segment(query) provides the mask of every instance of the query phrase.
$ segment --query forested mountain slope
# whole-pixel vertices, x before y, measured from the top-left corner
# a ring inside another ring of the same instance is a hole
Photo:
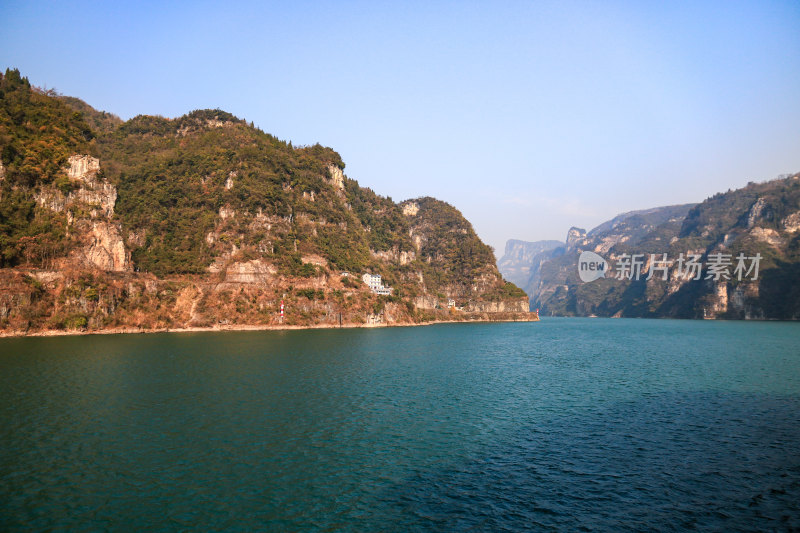
[[[71,328],[150,328],[228,325],[400,323],[442,319],[506,318],[528,310],[526,294],[500,277],[492,250],[482,242],[458,210],[444,202],[425,197],[398,203],[358,184],[344,174],[344,162],[336,151],[322,146],[295,147],[222,110],[199,110],[175,119],[142,115],[124,122],[75,98],[39,91],[15,70],[7,70],[0,80],[0,235],[3,287],[0,297],[0,326],[7,331]],[[375,294],[360,279],[365,273],[380,275],[392,294]],[[278,314],[281,300],[287,305],[283,322]]]

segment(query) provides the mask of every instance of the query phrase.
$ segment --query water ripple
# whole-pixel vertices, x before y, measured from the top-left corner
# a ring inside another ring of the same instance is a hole
[[[0,531],[64,530],[479,531],[681,531],[687,529],[734,531],[800,530],[800,358],[796,348],[800,332],[796,324],[748,324],[631,320],[554,320],[538,324],[460,325],[368,331],[267,332],[0,340]]]

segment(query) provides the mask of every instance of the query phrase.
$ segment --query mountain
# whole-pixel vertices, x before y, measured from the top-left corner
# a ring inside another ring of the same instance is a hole
[[[682,219],[694,204],[687,204],[634,211],[621,214],[589,231],[576,227],[570,228],[565,241],[540,241],[529,243],[512,239],[507,242],[505,255],[498,263],[498,268],[505,278],[522,287],[528,295],[538,295],[549,290],[551,279],[543,280],[541,276],[542,266],[563,256],[569,251],[575,249],[575,244],[590,237],[599,251],[606,251],[618,243],[637,239],[665,223]],[[541,305],[541,299],[537,299],[533,304]],[[550,271],[553,266],[547,266]]]
[[[54,329],[139,329],[282,324],[304,326],[373,323],[416,323],[435,320],[527,319],[528,300],[523,291],[500,277],[492,250],[479,239],[470,223],[451,205],[427,196],[399,203],[361,186],[344,174],[345,163],[333,149],[317,145],[297,148],[222,110],[199,110],[175,119],[141,115],[124,122],[112,114],[98,111],[79,99],[37,90],[16,70],[0,75],[0,327],[5,333]],[[382,276],[373,288],[390,287],[379,294],[362,281],[366,274]]]
[[[590,316],[758,319],[800,319],[800,174],[762,183],[751,183],[740,189],[717,194],[700,203],[665,207],[623,214],[587,232],[578,228],[572,228],[564,245],[549,252],[547,257],[539,257],[531,268],[532,276],[525,288],[535,306],[547,315]],[[585,251],[597,253],[611,265],[605,277],[589,282],[582,281],[578,274],[578,256]],[[642,262],[639,279],[623,267],[631,262],[638,255]],[[700,273],[679,270],[691,256],[696,256]],[[736,271],[739,255],[751,274]],[[758,274],[752,267],[758,263]]]
[[[522,287],[526,286],[531,276],[531,269],[535,263],[536,256],[542,253],[556,248],[563,245],[560,241],[550,240],[531,242],[512,239],[507,241],[504,252],[504,254],[497,264],[499,270],[504,278],[518,286]]]

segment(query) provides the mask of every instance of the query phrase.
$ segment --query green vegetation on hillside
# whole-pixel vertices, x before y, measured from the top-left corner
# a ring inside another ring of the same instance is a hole
[[[321,252],[347,263],[349,259],[332,244],[312,246],[298,215],[335,224],[355,221],[332,202],[335,195],[325,180],[328,164],[341,165],[341,158],[331,150],[317,146],[300,150],[220,110],[200,110],[175,120],[149,116],[135,117],[98,141],[98,151],[109,179],[117,185],[119,193],[117,210],[126,231],[145,234],[145,243],[134,250],[134,260],[143,269],[159,274],[203,272],[215,257],[237,245],[237,249],[248,248],[251,255],[263,255],[268,247],[270,256],[281,257],[298,247],[298,251]],[[206,236],[215,229],[218,214],[223,207],[235,213],[222,229],[237,242],[206,242]],[[248,230],[257,214],[273,222],[270,232]],[[304,201],[304,193],[315,196],[315,202]]]
[[[94,134],[80,113],[74,111],[60,101],[32,88],[27,78],[22,77],[18,70],[7,69],[4,75],[0,75],[0,142],[2,162],[5,168],[6,180],[13,184],[31,187],[40,182],[51,183],[60,173],[70,155],[87,151]]]
[[[0,180],[0,267],[23,266],[68,271],[63,283],[33,290],[21,271],[4,272],[17,289],[14,294],[36,306],[28,318],[17,313],[18,324],[74,329],[95,328],[141,320],[150,327],[223,320],[221,310],[254,323],[271,323],[281,294],[295,307],[290,323],[334,322],[340,313],[361,324],[369,315],[391,314],[403,320],[432,320],[437,312],[416,310],[413,299],[422,296],[426,306],[446,306],[442,299],[457,298],[460,303],[525,298],[517,286],[503,281],[494,265],[494,254],[455,207],[432,198],[417,199],[418,213],[406,215],[400,205],[343,175],[344,163],[336,151],[318,144],[298,148],[220,109],[197,110],[176,119],[141,115],[124,122],[112,114],[96,110],[82,100],[35,88],[14,69],[0,77],[0,149],[3,165]],[[130,251],[133,272],[102,276],[103,283],[86,281],[98,274],[93,257],[121,248],[120,235],[124,241],[123,255]],[[100,159],[100,173],[91,181],[70,180],[66,172],[69,157],[74,155],[90,155]],[[257,283],[211,296],[205,286],[226,280],[229,268],[262,274]],[[379,274],[394,293],[382,296],[372,294],[359,279],[364,272]],[[109,183],[117,188],[113,216],[93,203],[97,197],[114,198]],[[158,277],[161,289],[152,294],[154,279]]]
[[[98,111],[82,100],[78,98],[69,96],[57,95],[58,99],[65,103],[76,112],[80,113],[89,126],[96,132],[101,133],[109,133],[124,122],[117,115],[103,111]]]
[[[51,263],[54,258],[64,255],[73,244],[66,232],[66,216],[37,206],[33,195],[41,185],[53,183],[65,192],[72,187],[63,170],[71,154],[89,151],[94,134],[81,115],[58,100],[32,87],[27,79],[21,76],[18,70],[7,69],[4,74],[0,73],[0,161],[3,169],[0,179],[0,267],[28,264],[43,266]]]
[[[494,265],[496,261],[492,249],[481,241],[470,224],[456,208],[444,202],[428,197],[414,200],[419,206],[419,211],[416,216],[418,229],[425,232],[426,239],[423,243],[420,251],[426,273],[436,285],[445,285],[476,279],[485,270],[487,265]]]

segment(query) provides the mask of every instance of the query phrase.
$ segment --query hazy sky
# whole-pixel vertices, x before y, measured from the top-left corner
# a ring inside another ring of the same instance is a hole
[[[430,195],[452,203],[470,219],[481,237],[501,253],[506,239],[563,239],[570,225],[589,228],[627,210],[703,200],[716,192],[800,170],[800,2],[418,2],[287,2],[279,5],[259,2],[96,2],[22,2],[0,1],[0,67],[17,67],[35,84],[82,98],[95,107],[129,118],[141,113],[176,117],[197,108],[223,108],[294,144],[323,143],[342,154],[348,176],[395,200]]]

